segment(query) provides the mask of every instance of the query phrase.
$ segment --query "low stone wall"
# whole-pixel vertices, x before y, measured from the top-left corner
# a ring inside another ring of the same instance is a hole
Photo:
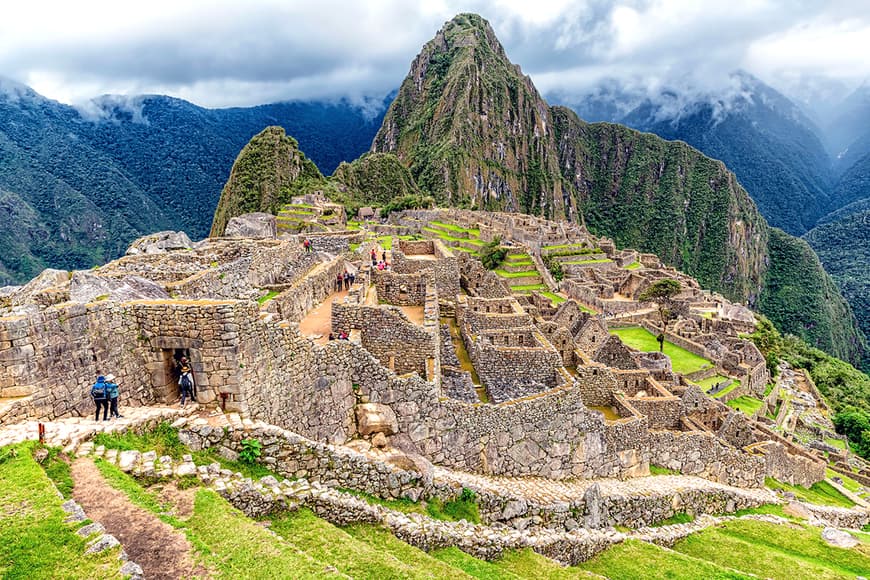
[[[765,470],[765,462],[762,457],[754,456],[722,443],[714,435],[700,432],[649,431],[649,456],[654,464],[688,475],[696,475],[716,481],[740,487],[760,487],[764,484]]]
[[[426,286],[428,281],[432,279],[434,273],[430,268],[413,273],[399,273],[387,270],[373,270],[373,280],[376,286],[378,299],[386,303],[401,306],[419,306],[424,304],[426,295]]]
[[[343,274],[347,267],[345,259],[340,255],[328,261],[320,264],[306,276],[289,287],[267,303],[266,307],[269,311],[278,313],[285,320],[297,322],[303,319],[305,315],[325,300],[335,289],[335,281],[339,273]]]

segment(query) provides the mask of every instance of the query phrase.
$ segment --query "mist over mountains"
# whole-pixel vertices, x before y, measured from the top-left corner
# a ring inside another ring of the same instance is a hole
[[[2,81],[0,91],[0,285],[25,282],[46,267],[87,268],[119,256],[137,236],[163,229],[184,230],[194,238],[206,236],[220,192],[234,159],[243,145],[266,125],[280,125],[297,138],[313,161],[325,172],[331,172],[342,160],[355,158],[369,147],[389,98],[368,107],[346,101],[306,103],[301,102],[279,103],[247,108],[206,109],[179,99],[154,95],[131,97],[104,96],[79,109],[44,98],[24,85]]]

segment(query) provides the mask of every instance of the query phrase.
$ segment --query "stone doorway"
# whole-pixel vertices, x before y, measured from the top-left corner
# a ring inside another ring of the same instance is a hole
[[[155,383],[154,388],[156,402],[166,404],[170,404],[176,402],[180,396],[180,389],[178,383],[178,364],[183,355],[190,359],[190,353],[188,349],[178,348],[164,348],[159,351],[160,361],[161,365],[160,372],[154,374]]]

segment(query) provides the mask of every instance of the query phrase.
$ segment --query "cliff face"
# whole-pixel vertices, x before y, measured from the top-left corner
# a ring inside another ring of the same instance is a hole
[[[421,188],[431,193],[440,204],[534,213],[554,217],[565,217],[567,200],[562,189],[554,146],[555,136],[548,107],[529,79],[509,61],[489,24],[479,16],[462,14],[448,22],[416,57],[373,142],[372,151],[393,152],[409,169]]]
[[[234,162],[229,178],[222,191],[215,214],[210,234],[213,237],[222,235],[230,218],[246,213],[262,211],[276,213],[281,204],[289,202],[299,181],[326,181],[317,168],[299,149],[296,140],[286,135],[283,128],[273,126],[265,129],[254,137],[242,150]]]
[[[369,204],[376,206],[382,206],[395,198],[411,195],[420,195],[420,190],[407,168],[394,155],[385,153],[368,153],[350,163],[342,162],[336,169],[330,180],[341,193],[336,200],[348,203],[354,202],[358,205]]]

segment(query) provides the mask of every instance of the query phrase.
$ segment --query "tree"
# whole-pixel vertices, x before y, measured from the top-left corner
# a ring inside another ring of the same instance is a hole
[[[480,251],[480,260],[484,267],[490,270],[498,268],[505,259],[507,255],[507,249],[500,247],[501,239],[497,237],[482,247]]]
[[[663,345],[667,328],[668,322],[676,318],[682,313],[681,310],[685,305],[677,303],[673,298],[679,294],[682,288],[680,282],[676,280],[668,278],[664,278],[656,281],[640,294],[638,299],[643,302],[655,302],[657,305],[662,324],[662,331],[656,338],[660,345],[660,352],[663,351]]]

